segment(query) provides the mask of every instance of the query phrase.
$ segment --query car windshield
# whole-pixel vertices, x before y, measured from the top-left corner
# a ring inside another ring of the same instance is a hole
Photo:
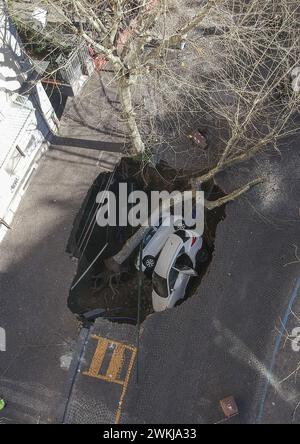
[[[150,228],[146,235],[145,235],[143,244],[143,248],[145,248],[153,237],[157,230],[153,228]]]
[[[179,271],[174,268],[173,267],[170,271],[169,276],[169,284],[170,292],[173,292],[177,279],[179,275]]]
[[[160,277],[155,271],[152,278],[153,286],[154,291],[161,297],[166,298],[168,298],[169,294],[168,293],[168,288],[167,279]]]

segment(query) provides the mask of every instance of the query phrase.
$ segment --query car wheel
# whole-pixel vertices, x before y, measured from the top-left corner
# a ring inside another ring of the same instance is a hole
[[[143,258],[143,263],[147,270],[153,270],[155,268],[156,262],[156,261],[155,257],[148,255],[149,256],[145,256],[144,260]]]

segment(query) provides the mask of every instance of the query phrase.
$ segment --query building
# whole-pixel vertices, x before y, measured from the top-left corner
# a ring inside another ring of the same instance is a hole
[[[34,64],[25,53],[15,28],[7,13],[5,2],[0,0],[0,241],[8,229],[12,228],[12,220],[23,195],[42,155],[48,147],[49,136],[57,130],[57,118],[47,95],[40,80]]]
[[[95,72],[95,65],[90,49],[85,42],[77,35],[68,32],[67,27],[68,22],[63,11],[62,12],[58,1],[55,8],[50,4],[43,3],[39,0],[16,0],[10,3],[10,11],[17,20],[19,24],[25,25],[36,32],[37,36],[41,34],[41,39],[50,43],[49,54],[44,54],[43,63],[48,63],[47,70],[47,79],[44,79],[44,85],[48,85],[52,93],[48,95],[56,108],[57,103],[53,97],[53,90],[59,89],[59,95],[65,97],[78,95],[89,78]],[[54,34],[60,43],[55,49],[51,44]],[[40,58],[42,54],[36,54],[32,57]],[[78,19],[74,18],[74,24],[79,24]]]

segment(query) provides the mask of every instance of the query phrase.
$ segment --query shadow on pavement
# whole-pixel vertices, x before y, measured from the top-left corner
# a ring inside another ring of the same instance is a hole
[[[124,151],[124,148],[126,148],[126,144],[120,143],[108,142],[93,140],[81,139],[77,138],[65,137],[53,135],[51,141],[53,145],[59,146],[63,146],[76,147],[86,149],[90,149],[100,151],[116,152],[120,153]]]

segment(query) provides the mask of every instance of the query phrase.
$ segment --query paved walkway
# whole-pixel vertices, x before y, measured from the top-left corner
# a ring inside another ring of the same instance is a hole
[[[64,401],[62,394],[68,375],[68,369],[72,358],[73,346],[78,334],[76,321],[67,308],[67,300],[70,284],[76,271],[76,266],[65,253],[66,244],[75,217],[89,188],[98,174],[104,170],[111,170],[120,155],[117,153],[107,153],[103,151],[101,130],[94,132],[94,139],[97,143],[97,150],[86,147],[77,148],[76,143],[53,145],[41,162],[40,166],[32,180],[15,218],[12,229],[7,235],[0,247],[0,327],[5,328],[7,336],[7,352],[0,352],[0,392],[8,402],[8,406],[0,415],[0,422],[9,423],[52,423],[57,421],[57,414]],[[61,136],[86,139],[91,130],[78,123],[75,134],[72,121],[68,113],[76,108],[77,99],[69,101],[67,109],[62,121]],[[98,101],[88,101],[89,108],[85,110],[86,115],[92,115],[97,111],[101,97],[105,98],[102,90],[98,90]],[[83,91],[83,97],[91,89],[96,90],[94,77]]]

